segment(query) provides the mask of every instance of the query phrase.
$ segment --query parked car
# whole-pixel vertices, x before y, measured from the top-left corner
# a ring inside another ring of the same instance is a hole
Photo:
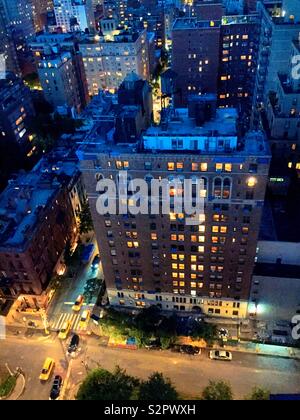
[[[79,325],[79,329],[80,328],[82,329],[86,327],[90,319],[91,315],[91,314],[90,310],[85,310],[82,314]]]
[[[51,375],[55,365],[55,363],[54,359],[48,357],[45,361],[40,375],[39,378],[42,382],[44,382],[48,381]]]
[[[98,254],[93,260],[92,264],[92,268],[93,270],[97,270],[99,268],[100,262],[100,257]]]
[[[76,352],[79,346],[80,339],[78,335],[76,334],[73,335],[68,348],[68,353],[71,354]]]
[[[153,340],[151,341],[146,345],[145,346],[146,349],[151,350],[162,350],[160,340]]]
[[[190,345],[182,345],[180,348],[180,352],[184,354],[193,355],[197,355],[201,354],[201,349],[198,347]]]
[[[209,357],[211,360],[232,361],[232,353],[227,351],[213,350],[209,352]]]
[[[54,380],[50,394],[50,400],[56,400],[59,398],[61,391],[63,383],[62,377],[58,375],[56,375]]]
[[[81,295],[79,295],[74,304],[72,308],[73,311],[78,312],[80,311],[83,305],[84,301],[84,297]]]

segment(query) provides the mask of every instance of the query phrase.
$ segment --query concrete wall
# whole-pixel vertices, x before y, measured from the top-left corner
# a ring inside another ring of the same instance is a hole
[[[257,299],[258,304],[257,309],[257,319],[261,321],[268,322],[285,321],[289,323],[300,308],[300,279],[294,279],[275,277],[253,276],[253,285],[251,294],[253,298]],[[250,313],[255,307],[253,303],[250,303],[249,308]]]
[[[293,265],[300,265],[300,243],[293,243],[274,241],[260,241],[258,244],[259,251],[258,254],[258,263],[276,263],[277,259],[282,259],[282,264]]]

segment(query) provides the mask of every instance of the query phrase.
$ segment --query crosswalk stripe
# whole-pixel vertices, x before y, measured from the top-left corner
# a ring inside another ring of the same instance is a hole
[[[52,327],[52,329],[58,331],[62,328],[65,323],[69,321],[71,324],[71,330],[74,331],[86,331],[87,329],[87,325],[82,328],[80,327],[81,315],[82,314],[68,313],[63,313],[53,322]]]
[[[81,317],[79,315],[78,317],[75,323],[74,322],[73,330],[76,331],[79,326],[80,320]]]
[[[62,318],[63,318],[64,314],[61,314],[59,318],[59,320],[58,320],[53,324],[52,328],[54,329],[58,329],[58,324],[59,326]]]

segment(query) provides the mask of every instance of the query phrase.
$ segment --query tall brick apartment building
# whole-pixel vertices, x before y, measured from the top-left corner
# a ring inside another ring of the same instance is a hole
[[[198,311],[217,316],[242,318],[246,316],[252,276],[256,253],[257,241],[270,161],[270,154],[263,133],[251,132],[243,139],[238,138],[236,128],[237,113],[234,109],[219,109],[214,111],[211,118],[201,117],[190,108],[173,111],[163,119],[161,126],[151,128],[146,132],[142,144],[130,145],[113,144],[98,138],[98,144],[85,144],[81,150],[81,167],[94,221],[95,231],[101,252],[110,303],[115,306],[138,308],[154,304],[171,311]],[[196,176],[204,178],[204,190],[200,193],[205,199],[205,212],[202,225],[188,226],[185,222],[185,215],[172,213],[165,215],[113,215],[101,216],[97,213],[96,205],[99,195],[96,191],[97,180],[105,178],[117,180],[120,169],[127,170],[130,178],[156,179],[180,177],[189,178]],[[200,110],[204,106],[200,101]]]

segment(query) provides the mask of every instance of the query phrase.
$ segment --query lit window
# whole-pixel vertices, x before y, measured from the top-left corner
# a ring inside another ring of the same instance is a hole
[[[216,166],[216,171],[219,172],[223,171],[223,164],[219,163],[217,163]]]
[[[250,177],[247,181],[247,183],[248,187],[252,188],[256,186],[257,182],[257,179],[254,177]]]
[[[173,162],[169,162],[168,165],[168,171],[174,171],[175,169],[175,163]]]
[[[232,164],[225,164],[225,172],[232,172]]]
[[[206,172],[208,169],[208,164],[206,163],[201,163],[200,165],[200,169],[202,172]]]

